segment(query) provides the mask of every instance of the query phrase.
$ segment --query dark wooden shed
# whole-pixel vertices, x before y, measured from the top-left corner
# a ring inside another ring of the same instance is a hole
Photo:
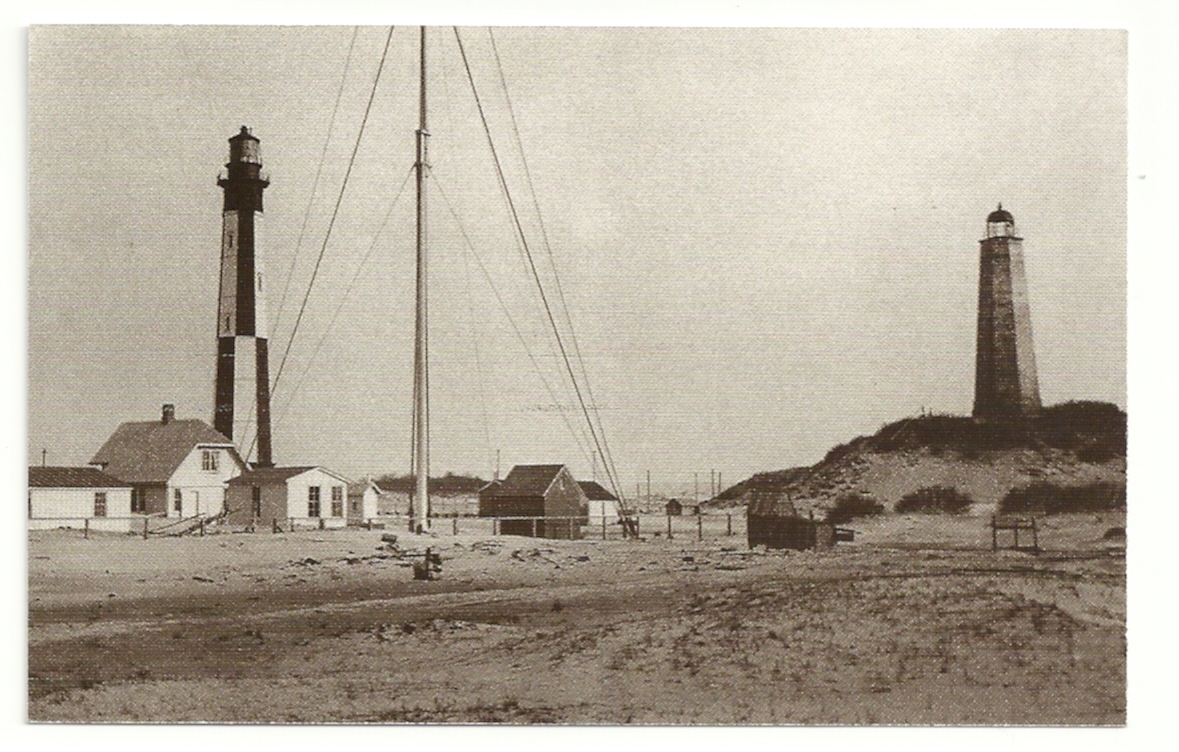
[[[751,548],[758,545],[764,545],[770,548],[782,548],[798,550],[833,548],[836,540],[836,529],[833,523],[799,516],[793,504],[784,491],[766,490],[753,490],[747,507],[748,525],[748,544]]]
[[[681,516],[683,512],[683,504],[677,499],[672,498],[665,504],[665,511],[667,516]]]
[[[489,484],[480,491],[479,512],[480,517],[499,517],[501,534],[529,536],[557,539],[577,539],[582,537],[581,528],[587,514],[588,500],[585,493],[566,466],[565,465],[516,465],[502,482]]]

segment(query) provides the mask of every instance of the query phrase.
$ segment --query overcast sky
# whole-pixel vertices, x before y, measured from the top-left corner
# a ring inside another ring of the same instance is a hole
[[[494,35],[508,90],[505,98],[486,28],[462,28],[462,40],[529,240],[555,307],[555,265],[614,461],[629,494],[647,469],[665,490],[691,490],[693,472],[723,471],[727,484],[753,472],[816,462],[830,447],[922,410],[968,415],[972,404],[979,239],[997,201],[1013,213],[1023,237],[1040,389],[1046,405],[1079,398],[1126,404],[1127,36],[1116,31],[495,28]],[[178,417],[212,419],[221,192],[215,181],[227,158],[227,139],[244,123],[260,140],[269,187],[261,243],[271,321],[271,374],[276,373],[341,186],[388,28],[360,27],[345,74],[354,27],[106,27],[35,27],[29,37],[28,461],[83,465],[121,421],[155,419],[163,402],[176,403]],[[432,470],[490,474],[497,448],[505,470],[517,462],[566,462],[582,477],[591,473],[579,413],[545,329],[544,313],[516,245],[452,29],[430,29]],[[397,27],[331,238],[273,401],[274,457],[279,464],[321,464],[350,475],[408,470],[413,312],[412,181],[393,203],[412,163],[416,105],[416,29]],[[507,103],[510,99],[535,194],[529,190]],[[343,92],[320,170],[341,77]]]

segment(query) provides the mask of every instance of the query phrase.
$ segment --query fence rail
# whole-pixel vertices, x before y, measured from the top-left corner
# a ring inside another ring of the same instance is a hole
[[[311,518],[292,517],[265,519],[259,518],[239,519],[241,515],[230,512],[216,515],[202,514],[181,518],[160,515],[47,517],[29,518],[28,523],[67,523],[55,527],[80,528],[87,539],[92,531],[118,532],[144,537],[189,534],[205,535],[208,530],[277,534],[301,531],[324,530],[328,531],[349,528],[408,530],[409,517],[402,515],[382,515],[362,519],[341,517]],[[631,537],[621,517],[461,516],[430,517],[430,532],[436,535],[520,535],[525,537],[615,540]],[[745,514],[740,512],[691,515],[633,514],[629,517],[638,536],[650,539],[683,540],[745,536],[747,527]],[[29,529],[52,529],[31,524]]]

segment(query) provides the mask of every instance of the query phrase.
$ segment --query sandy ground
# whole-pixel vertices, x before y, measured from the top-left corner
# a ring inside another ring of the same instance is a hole
[[[230,534],[154,539],[55,531],[29,533],[29,718],[34,721],[161,722],[366,722],[952,724],[1124,724],[1125,718],[1125,548],[1102,535],[1125,518],[1109,514],[1050,517],[1040,535],[1044,555],[990,551],[990,531],[981,517],[895,516],[853,523],[858,540],[823,553],[748,551],[741,526],[731,538],[713,524],[703,542],[681,530],[672,541],[646,528],[646,541],[548,541],[469,531],[415,539],[400,534],[408,556],[384,549],[379,531]],[[410,566],[428,544],[443,556],[443,570],[435,582],[413,581]]]

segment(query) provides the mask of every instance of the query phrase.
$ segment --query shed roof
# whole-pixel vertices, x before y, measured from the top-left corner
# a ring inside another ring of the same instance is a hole
[[[618,501],[618,497],[613,494],[599,483],[592,481],[577,481],[589,500]]]
[[[782,517],[798,517],[797,512],[787,492],[783,491],[760,489],[753,489],[747,508],[747,514],[757,516]]]
[[[561,471],[565,469],[565,465],[559,464],[550,465],[516,465],[497,487],[487,489],[485,494],[493,496],[543,496]]]
[[[90,464],[103,466],[103,471],[128,483],[162,483],[167,481],[193,449],[199,445],[213,445],[230,449],[236,453],[232,441],[199,419],[133,422],[122,423],[94,456]]]
[[[28,469],[28,487],[51,488],[121,488],[130,487],[130,484],[92,467],[33,466]]]
[[[361,496],[370,488],[374,489],[379,495],[384,491],[374,482],[370,479],[361,480],[349,483],[347,492],[348,496]]]
[[[263,485],[271,483],[283,483],[290,478],[318,468],[314,466],[291,466],[289,467],[277,467],[257,468],[250,470],[230,480],[229,485]]]

